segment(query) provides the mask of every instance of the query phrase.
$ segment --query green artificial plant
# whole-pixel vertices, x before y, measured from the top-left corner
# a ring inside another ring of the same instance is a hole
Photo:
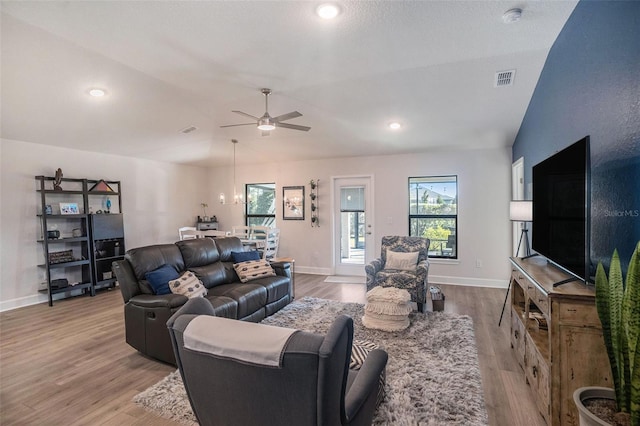
[[[624,284],[618,251],[614,250],[610,266],[608,279],[603,266],[599,262],[596,273],[596,299],[597,309],[602,325],[604,339],[610,362],[618,411],[625,413],[629,413],[632,426],[640,426],[640,346],[638,342],[640,330],[640,240],[632,255]]]

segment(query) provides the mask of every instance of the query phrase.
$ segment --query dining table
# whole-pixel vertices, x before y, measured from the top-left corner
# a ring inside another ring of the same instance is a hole
[[[246,247],[249,247],[253,249],[262,249],[266,247],[266,240],[264,239],[240,239],[241,243]]]

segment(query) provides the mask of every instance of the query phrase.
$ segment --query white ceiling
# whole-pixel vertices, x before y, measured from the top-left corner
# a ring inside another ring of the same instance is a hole
[[[2,1],[2,52],[1,75],[2,138],[166,161],[204,165],[228,165],[232,154],[231,138],[238,139],[238,163],[420,152],[437,149],[465,149],[512,145],[549,50],[577,1],[360,1],[338,2],[343,12],[334,21],[323,21],[314,13],[319,1],[45,1]],[[219,128],[223,125],[249,122],[246,118],[230,112],[237,109],[258,117],[265,111],[261,87],[272,88],[268,109],[272,117],[296,110],[304,115],[287,123],[311,126],[309,133],[279,128],[264,138],[254,126]],[[495,71],[516,69],[514,86],[493,88]],[[513,6],[523,8],[522,21],[506,25],[500,16]],[[90,98],[86,90],[98,86],[109,91],[104,98]],[[390,131],[386,125],[396,119],[404,125],[400,131]],[[199,130],[183,135],[180,130],[193,125]]]

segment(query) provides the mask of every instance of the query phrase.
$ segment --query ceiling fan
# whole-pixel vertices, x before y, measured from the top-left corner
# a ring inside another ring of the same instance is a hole
[[[233,112],[253,119],[255,122],[250,123],[236,124],[220,126],[221,128],[241,126],[252,125],[256,125],[262,132],[262,136],[268,136],[271,130],[275,129],[277,127],[303,131],[309,131],[310,127],[285,123],[283,121],[288,120],[302,116],[302,114],[296,111],[280,115],[276,117],[271,117],[268,112],[268,97],[271,93],[271,89],[264,88],[260,90],[265,97],[265,114],[261,117],[256,117],[241,111],[234,110]]]

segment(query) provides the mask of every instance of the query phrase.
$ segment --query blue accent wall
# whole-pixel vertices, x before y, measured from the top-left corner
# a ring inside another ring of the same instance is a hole
[[[529,188],[532,166],[585,136],[590,134],[591,151],[591,260],[594,265],[601,260],[606,266],[614,248],[618,249],[625,270],[634,247],[640,239],[640,1],[581,1],[577,5],[551,49],[513,146],[513,160],[524,157],[525,171],[525,188]],[[527,199],[532,195],[527,190]]]

